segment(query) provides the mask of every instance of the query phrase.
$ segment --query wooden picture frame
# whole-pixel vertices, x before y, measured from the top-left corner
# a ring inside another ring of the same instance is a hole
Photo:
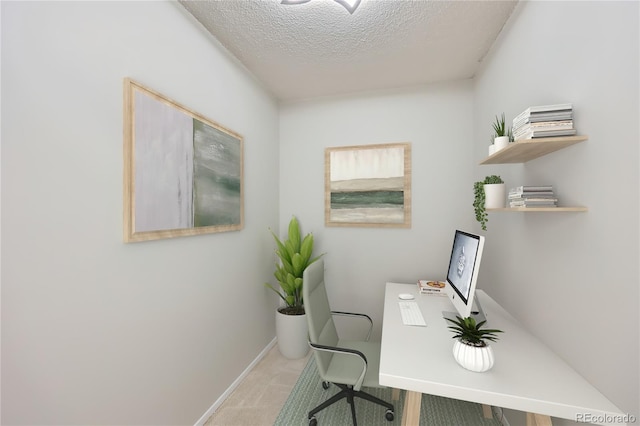
[[[325,148],[325,226],[384,227],[411,228],[411,146],[409,142],[388,144]]]
[[[244,227],[243,137],[213,121],[128,78],[124,78],[124,242],[133,242],[239,230]]]

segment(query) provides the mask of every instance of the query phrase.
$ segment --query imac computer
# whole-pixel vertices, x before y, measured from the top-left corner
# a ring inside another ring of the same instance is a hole
[[[474,308],[474,297],[478,274],[480,266],[484,243],[484,237],[458,230],[456,230],[454,237],[453,244],[447,274],[445,290],[447,295],[457,312],[443,312],[443,317],[455,320],[456,315],[463,318],[468,317],[472,317],[478,322],[485,320],[482,309],[476,299]]]

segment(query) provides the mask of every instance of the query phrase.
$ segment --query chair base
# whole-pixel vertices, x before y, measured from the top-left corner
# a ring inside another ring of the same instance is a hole
[[[308,417],[310,426],[314,426],[318,423],[315,418],[315,414],[327,407],[340,400],[346,398],[350,406],[352,416],[353,426],[357,426],[355,407],[354,402],[355,398],[360,398],[378,404],[387,408],[385,416],[388,421],[393,421],[394,417],[394,409],[393,405],[372,395],[362,391],[355,391],[352,386],[336,383],[335,385],[339,387],[342,390],[309,412]],[[324,381],[323,386],[326,390],[327,388]]]

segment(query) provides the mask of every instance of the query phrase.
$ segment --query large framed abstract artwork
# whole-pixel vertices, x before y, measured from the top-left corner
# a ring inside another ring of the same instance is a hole
[[[124,242],[132,242],[240,230],[244,224],[243,177],[243,137],[158,93],[126,77],[124,81]]]
[[[411,145],[407,143],[390,144],[355,146],[328,148],[325,151],[325,226],[393,227],[411,228]]]

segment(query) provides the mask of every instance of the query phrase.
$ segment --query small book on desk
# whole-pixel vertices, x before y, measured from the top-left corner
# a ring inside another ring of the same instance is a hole
[[[438,296],[446,296],[445,287],[445,282],[436,280],[419,280],[417,284],[419,289],[420,294],[424,294]]]

